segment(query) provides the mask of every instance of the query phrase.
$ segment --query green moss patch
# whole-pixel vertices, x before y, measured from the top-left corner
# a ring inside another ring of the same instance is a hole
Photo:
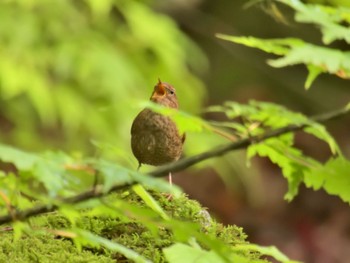
[[[2,231],[0,242],[0,262],[19,262],[23,263],[30,262],[97,262],[101,263],[108,262],[130,262],[123,255],[103,248],[98,248],[84,247],[80,249],[69,239],[56,236],[48,232],[28,234],[23,235],[15,241],[12,231]],[[83,216],[76,224],[81,228],[87,230],[110,240],[121,244],[135,251],[154,262],[166,262],[161,249],[174,244],[174,237],[171,231],[165,228],[159,228],[158,234],[156,235],[143,225],[138,222],[127,222],[118,218],[114,218],[106,216]],[[232,245],[246,243],[246,237],[241,228],[234,226],[224,226],[218,223],[210,217],[209,213],[195,201],[188,199],[185,195],[175,198],[170,201],[161,194],[152,192],[153,197],[157,200],[169,216],[183,221],[200,223],[203,232],[209,234],[214,235],[224,242]],[[37,228],[46,229],[59,229],[70,228],[71,224],[68,219],[57,213],[52,213],[38,217],[32,224],[33,229]],[[130,192],[112,194],[109,198],[116,198],[125,200],[143,207],[146,205],[143,202],[137,195]],[[254,259],[260,257],[255,253],[248,255],[248,257]]]

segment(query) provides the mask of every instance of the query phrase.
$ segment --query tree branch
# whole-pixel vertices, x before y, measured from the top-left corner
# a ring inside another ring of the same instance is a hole
[[[147,174],[154,177],[162,177],[166,175],[170,172],[175,172],[183,170],[193,165],[205,160],[223,155],[229,152],[245,148],[254,143],[261,142],[270,138],[279,136],[291,132],[301,130],[309,125],[305,124],[301,125],[291,125],[269,131],[262,135],[242,139],[238,141],[215,147],[215,148],[206,152],[193,156],[179,160],[179,161],[162,166]],[[128,188],[133,185],[137,184],[139,182],[131,182],[131,183],[120,185],[115,185],[107,192],[103,192],[102,187],[96,186],[92,189],[71,197],[65,198],[60,201],[61,203],[74,204],[94,198],[105,196],[112,192],[114,192]],[[12,211],[12,213],[8,215],[0,217],[0,225],[16,221],[17,220],[24,220],[37,215],[58,210],[58,205],[37,205],[35,207],[21,211]],[[311,119],[317,122],[324,122],[341,117],[350,113],[350,107],[345,107],[345,108],[324,114],[312,117]]]
[[[171,172],[175,172],[183,170],[195,164],[208,159],[215,157],[221,156],[231,151],[247,148],[250,144],[256,143],[291,132],[302,130],[309,125],[305,124],[303,125],[290,125],[277,129],[269,131],[262,135],[256,136],[252,136],[248,138],[241,139],[235,142],[219,146],[213,149],[203,153],[197,155],[182,159],[178,161],[161,167],[149,173],[149,175],[156,177],[160,177],[165,175]],[[350,107],[345,108],[309,118],[316,122],[324,122],[341,117],[349,113],[350,113]]]

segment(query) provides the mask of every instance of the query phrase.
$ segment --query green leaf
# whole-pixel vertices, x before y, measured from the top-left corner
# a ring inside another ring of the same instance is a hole
[[[130,171],[126,168],[114,163],[109,162],[102,160],[94,160],[92,161],[94,166],[97,170],[98,171],[97,176],[102,176],[103,180],[103,190],[104,192],[108,192],[114,185],[119,184],[125,184],[133,182],[132,178],[130,175]]]
[[[318,25],[323,35],[323,41],[326,45],[336,40],[344,40],[348,43],[350,43],[350,28],[341,24],[345,22],[349,23],[350,9],[345,7],[337,6],[333,7],[324,5],[316,4],[305,4],[298,0],[275,0],[289,6],[296,11],[295,18],[296,22],[311,23]]]
[[[218,37],[225,40],[244,45],[260,49],[266,52],[281,56],[281,58],[268,60],[268,65],[275,67],[283,67],[300,64],[305,64],[309,70],[309,74],[304,87],[309,88],[311,84],[320,73],[325,72],[336,75],[342,78],[350,79],[350,52],[315,45],[307,43],[300,39],[293,38],[277,39],[261,39],[253,37],[236,37],[218,34]]]
[[[157,235],[161,226],[165,225],[169,222],[162,220],[158,213],[150,209],[151,208],[141,206],[139,202],[135,203],[118,198],[119,199],[115,198],[115,194],[101,199],[95,200],[91,200],[83,204],[79,204],[78,209],[84,209],[83,215],[91,216],[96,217],[104,217],[108,216],[112,218],[117,218],[123,222],[139,223],[147,228],[155,235]]]
[[[148,188],[159,191],[160,192],[171,193],[175,196],[179,196],[181,192],[180,188],[175,185],[170,185],[168,181],[164,180],[161,178],[157,178],[137,172],[131,172],[132,179],[139,183]]]
[[[73,240],[78,243],[82,245],[84,245],[96,247],[102,246],[113,251],[114,251],[118,252],[122,254],[127,258],[137,263],[150,263],[152,262],[148,260],[137,253],[133,250],[126,247],[120,244],[113,242],[108,239],[95,235],[90,232],[80,229],[74,229],[71,231],[77,235]]]
[[[180,243],[176,243],[168,248],[163,249],[166,259],[171,263],[183,263],[185,258],[187,263],[206,263],[217,262],[221,263],[228,262],[251,263],[263,263],[267,261],[263,260],[255,259],[253,260],[248,257],[242,255],[242,251],[248,252],[248,256],[253,250],[257,251],[256,247],[261,248],[258,246],[254,246],[252,245],[251,249],[242,245],[238,245],[234,247],[226,252],[226,258],[221,257],[218,253],[212,250],[207,250],[201,249],[198,245],[192,246]],[[277,255],[277,250],[273,252]],[[292,263],[292,261],[289,262]]]
[[[24,152],[9,146],[1,145],[0,146],[0,159],[4,162],[6,162],[11,163],[15,165],[17,169],[22,170],[29,170],[33,168],[33,166],[41,159],[37,155]]]
[[[323,71],[323,69],[321,67],[312,65],[307,65],[308,73],[307,80],[306,78],[305,85],[305,89],[308,90],[311,86],[311,85],[314,81]]]
[[[210,130],[210,126],[206,121],[202,119],[185,112],[167,107],[154,103],[150,101],[146,101],[148,102],[144,102],[140,105],[142,109],[143,108],[149,108],[156,112],[161,114],[165,116],[169,116],[176,124],[178,128],[180,133],[189,132],[201,132],[205,129]]]
[[[330,148],[332,153],[335,154],[341,154],[341,151],[336,141],[335,140],[322,124],[309,122],[310,126],[307,127],[303,130],[306,132],[313,135],[323,141],[327,143]]]
[[[226,262],[213,251],[209,251],[203,250],[199,248],[195,248],[184,244],[178,243],[175,244],[167,248],[163,249],[163,251],[167,260],[171,263],[183,263],[185,259],[186,263],[210,263],[215,262],[220,263],[224,263]]]
[[[133,189],[136,194],[153,210],[159,214],[164,220],[169,220],[169,217],[164,211],[158,203],[142,186],[143,185],[137,185],[133,186]]]
[[[286,141],[280,140],[285,136],[280,136],[280,138],[272,138],[260,143],[254,144],[250,146],[247,151],[247,158],[251,158],[256,155],[263,157],[268,157],[271,161],[279,166],[282,170],[283,176],[287,179],[288,183],[288,191],[285,196],[286,200],[290,201],[297,195],[299,186],[304,179],[304,175],[308,170],[313,168],[319,166],[319,163],[311,158],[304,156],[301,151],[295,148],[291,147],[289,139]]]
[[[98,172],[98,175],[102,176],[103,180],[103,191],[108,192],[113,186],[134,183],[139,183],[148,188],[162,192],[168,192],[173,194],[177,196],[182,192],[176,185],[170,186],[168,182],[161,179],[152,177],[146,174],[143,174],[135,170],[129,169],[115,163],[103,160],[91,160],[90,163],[94,165],[94,166]]]
[[[266,102],[260,102],[252,100],[248,104],[255,108],[254,114],[248,115],[248,117],[256,121],[261,121],[264,126],[268,126],[274,128],[283,127],[289,124],[297,125],[301,125],[307,122],[307,117],[302,114],[297,112],[293,112],[289,110],[283,106],[277,104]]]
[[[350,78],[350,52],[345,52],[335,49],[318,46],[311,44],[304,43],[304,45],[299,45],[297,46],[290,44],[291,49],[284,57],[277,59],[273,60],[269,60],[269,65],[276,67],[282,67],[294,65],[299,64],[304,64],[308,66],[312,66],[317,67],[328,73],[335,74],[343,77],[344,78]]]
[[[293,112],[282,106],[273,103],[265,102],[260,102],[252,100],[247,104],[242,104],[230,101],[225,102],[224,106],[213,106],[208,108],[208,111],[225,113],[227,117],[231,119],[240,118],[244,120],[243,124],[241,124],[234,122],[232,124],[223,122],[222,125],[237,130],[243,137],[264,134],[268,128],[274,128],[272,129],[281,128],[290,125],[305,125],[307,126],[304,131],[320,139],[328,144],[333,154],[341,154],[340,148],[335,140],[322,124],[316,122],[301,113]],[[289,145],[292,145],[293,141],[291,136]],[[283,138],[287,138],[285,135]]]
[[[262,50],[268,53],[271,53],[277,55],[287,55],[290,50],[289,46],[290,46],[292,42],[295,46],[296,45],[304,43],[300,40],[295,38],[278,39],[270,40],[271,41],[264,40],[254,37],[240,37],[221,34],[216,34],[216,37],[225,40],[239,44],[242,44],[249,47],[254,47]]]
[[[284,254],[275,247],[273,246],[266,247],[253,244],[244,244],[242,245],[238,245],[234,248],[237,249],[242,250],[257,251],[264,255],[273,257],[275,259],[280,262],[285,263],[298,263],[298,261],[291,260]]]
[[[235,140],[236,137],[229,133],[221,129],[217,128],[209,122],[208,122],[203,119],[185,112],[175,109],[156,104],[150,101],[146,101],[148,102],[142,103],[143,107],[148,108],[162,115],[167,116],[173,120],[176,124],[180,134],[187,132],[196,132],[196,133],[205,131],[216,134],[231,141]]]
[[[350,203],[350,161],[341,157],[330,159],[325,165],[311,169],[305,173],[305,182],[306,186],[314,189],[315,190],[322,188],[329,194],[338,196],[345,202]]]

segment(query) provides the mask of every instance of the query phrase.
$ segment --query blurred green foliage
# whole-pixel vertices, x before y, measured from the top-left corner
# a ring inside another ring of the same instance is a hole
[[[343,6],[350,7],[350,1],[348,0],[309,0],[306,2],[318,4],[331,5],[340,6],[338,5],[342,6],[341,5]]]
[[[138,101],[148,99],[158,78],[171,83],[177,88],[181,107],[191,112],[197,112],[205,95],[203,83],[192,72],[202,73],[207,68],[207,60],[197,46],[181,32],[171,18],[153,11],[148,2],[129,0],[79,0],[75,1],[63,0],[10,0],[0,2],[0,137],[2,141],[21,147],[40,150],[55,147],[71,151],[87,151],[93,149],[91,139],[99,145],[112,145],[129,152],[129,131],[132,120],[139,110]]]

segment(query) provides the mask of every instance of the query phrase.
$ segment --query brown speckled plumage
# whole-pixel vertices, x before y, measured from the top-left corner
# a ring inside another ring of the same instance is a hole
[[[149,109],[143,109],[137,116],[132,124],[131,133],[131,145],[133,153],[140,164],[160,165],[178,160],[182,153],[184,139],[184,135],[180,135],[175,123],[170,118],[154,112]],[[150,100],[162,105],[173,108],[178,108],[177,98],[175,93],[175,89],[169,84],[159,81],[155,88]]]

